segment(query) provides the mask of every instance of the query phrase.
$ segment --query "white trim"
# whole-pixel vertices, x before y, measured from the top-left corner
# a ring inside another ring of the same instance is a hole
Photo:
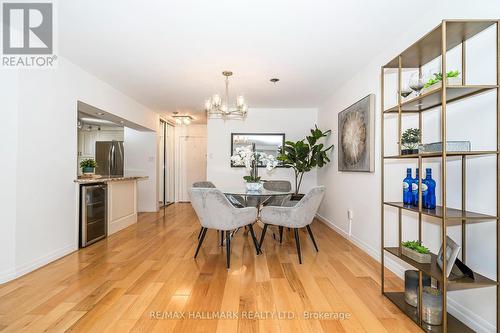
[[[474,330],[478,332],[485,333],[496,332],[495,324],[489,322],[470,310],[462,306],[450,296],[448,296],[448,308],[450,313],[458,319],[466,324]],[[375,249],[370,245],[354,236],[349,237],[348,233],[320,214],[316,214],[316,218],[372,257],[380,263],[380,251]],[[386,267],[395,274],[402,279],[404,278],[405,267],[394,259],[386,255],[385,260]]]
[[[78,247],[74,244],[70,244],[39,258],[10,270],[7,270],[3,272],[0,272],[0,284],[8,282],[28,273],[33,271],[73,252],[78,250]]]

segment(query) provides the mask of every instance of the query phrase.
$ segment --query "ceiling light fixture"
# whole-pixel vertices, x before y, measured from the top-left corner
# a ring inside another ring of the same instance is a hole
[[[236,100],[236,105],[233,109],[229,105],[229,77],[233,75],[233,72],[229,71],[225,71],[221,73],[225,78],[225,95],[224,101],[219,94],[215,94],[209,99],[205,103],[205,110],[210,118],[235,119],[244,119],[246,116],[248,111],[248,107],[245,103],[245,100],[243,96],[238,96]]]
[[[188,115],[179,115],[175,114],[172,116],[175,120],[175,123],[178,125],[184,125],[186,126],[191,124],[191,123],[194,119],[192,116]]]
[[[272,78],[271,77],[270,82],[275,83],[276,83],[281,80],[278,78]]]

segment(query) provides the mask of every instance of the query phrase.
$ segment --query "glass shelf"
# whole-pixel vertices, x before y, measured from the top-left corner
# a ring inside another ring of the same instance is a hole
[[[420,158],[418,157],[425,158],[434,158],[442,156],[442,152],[430,152],[428,153],[411,154],[405,155],[396,155],[384,156],[384,159],[403,159]],[[447,157],[456,156],[473,156],[488,155],[497,154],[500,152],[492,150],[493,151],[461,151],[463,152],[452,151],[446,152]]]
[[[443,281],[442,271],[437,262],[437,255],[432,253],[431,254],[431,263],[419,263],[403,255],[398,247],[385,247],[384,250],[399,258],[401,260],[439,281]],[[466,277],[455,279],[448,279],[447,290],[450,291],[470,289],[489,287],[493,287],[497,285],[497,282],[478,273],[474,272],[474,279]]]
[[[416,113],[425,111],[442,105],[442,88],[440,87],[422,94],[421,95],[405,101],[401,103],[401,107],[402,113]],[[460,85],[452,86],[446,86],[446,102],[449,103],[478,94],[482,93],[489,90],[496,89],[497,85],[466,85],[462,86]],[[397,105],[383,111],[385,113],[398,113],[398,107]]]
[[[449,206],[446,210],[446,216],[447,220],[468,220],[483,221],[496,220],[499,219],[495,216],[474,212],[468,211],[462,211],[461,209],[449,208]],[[436,206],[436,209],[428,209],[422,208],[421,214],[432,217],[439,218],[443,218],[443,206]],[[402,202],[384,202],[384,204],[390,206],[414,212],[419,214],[419,208],[417,207],[405,204]]]

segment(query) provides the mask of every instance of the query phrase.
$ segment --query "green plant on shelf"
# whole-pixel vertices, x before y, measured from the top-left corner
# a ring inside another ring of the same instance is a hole
[[[402,134],[401,139],[401,144],[404,148],[409,149],[414,149],[418,148],[418,145],[420,141],[421,134],[420,129],[416,128],[409,128]]]
[[[413,241],[406,241],[401,243],[402,246],[410,249],[422,254],[426,254],[430,253],[429,249],[421,244],[421,242],[415,240]]]
[[[424,84],[424,88],[427,88],[437,83],[442,81],[443,77],[442,78],[442,73],[434,73],[432,77]],[[458,70],[453,70],[455,71],[448,71],[446,76],[449,78],[458,77],[460,73]]]

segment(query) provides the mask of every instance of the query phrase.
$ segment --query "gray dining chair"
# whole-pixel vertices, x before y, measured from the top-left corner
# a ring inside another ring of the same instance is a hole
[[[287,192],[291,192],[291,182],[284,180],[271,180],[263,182],[264,189],[271,191]],[[273,196],[263,203],[264,206],[283,206],[285,201],[289,200],[290,195],[278,196]]]
[[[219,190],[215,188],[191,188],[189,192],[191,203],[198,217],[200,223],[202,227],[202,231],[194,257],[196,259],[208,229],[219,230],[226,233],[226,254],[227,268],[230,269],[230,255],[231,231],[247,225],[250,231],[257,255],[261,252],[254,232],[253,225],[257,218],[258,210],[254,207],[250,207],[238,208],[234,207],[223,193]]]
[[[199,182],[194,182],[192,185],[193,188],[216,188],[215,184],[209,181],[197,181]],[[202,227],[199,232],[197,238],[200,239],[203,229],[203,227]],[[222,233],[221,238],[221,246],[222,244],[224,235]]]
[[[324,196],[325,190],[325,186],[316,186],[309,191],[294,207],[287,207],[267,206],[263,208],[260,213],[260,221],[264,223],[259,245],[261,247],[269,224],[281,227],[280,231],[282,235],[282,227],[294,228],[295,239],[299,263],[302,263],[300,244],[299,233],[300,228],[306,227],[310,237],[316,250],[319,251],[310,226],[319,207]]]

